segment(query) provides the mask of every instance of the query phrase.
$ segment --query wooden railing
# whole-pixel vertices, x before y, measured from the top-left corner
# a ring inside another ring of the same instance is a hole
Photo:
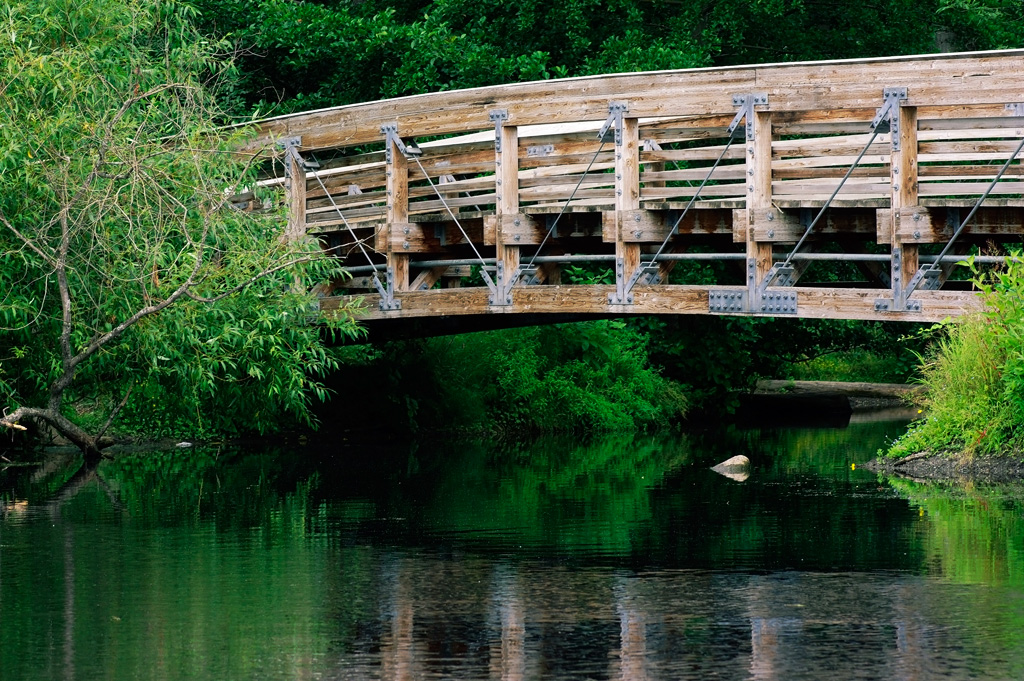
[[[979,261],[997,261],[1003,242],[1019,242],[1024,231],[1024,168],[1017,153],[1024,136],[1024,50],[626,74],[537,82],[430,94],[304,113],[265,121],[255,146],[277,144],[283,161],[263,184],[282,187],[289,203],[289,233],[316,235],[349,266],[353,278],[335,285],[321,306],[328,311],[342,296],[364,297],[370,318],[506,313],[642,314],[711,313],[928,321],[962,313],[980,304],[964,282],[949,278],[962,254],[981,248]],[[569,281],[563,268],[591,262],[586,276]],[[718,281],[698,283],[693,262]]]

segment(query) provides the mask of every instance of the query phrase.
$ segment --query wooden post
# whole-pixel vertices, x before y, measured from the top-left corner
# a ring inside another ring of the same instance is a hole
[[[916,206],[918,202],[918,176],[917,157],[918,153],[917,114],[917,107],[900,106],[894,116],[898,116],[898,130],[899,149],[892,149],[890,175],[891,201],[890,222],[892,253],[900,253],[900,267],[892,272],[894,296],[902,297],[902,292],[919,267],[919,249],[917,243],[903,243],[899,228],[901,213]]]
[[[387,142],[390,146],[390,159],[386,165],[387,220],[383,227],[387,235],[387,263],[393,274],[395,291],[409,291],[409,255],[401,250],[403,241],[400,237],[408,222],[409,215],[408,202],[408,160],[390,137]]]
[[[752,259],[755,263],[754,272],[755,278],[753,285],[757,285],[766,277],[772,266],[772,242],[756,242],[754,230],[752,226],[758,214],[772,212],[772,176],[771,172],[772,154],[772,125],[770,112],[754,111],[753,116],[753,139],[746,140],[746,156],[747,186],[746,199],[748,226],[746,240],[746,253],[748,260]]]
[[[502,125],[498,127],[499,138],[496,147],[496,170],[495,174],[496,190],[496,213],[498,217],[496,233],[496,258],[503,266],[504,274],[500,281],[504,286],[520,264],[520,250],[518,246],[512,245],[506,241],[503,216],[515,215],[519,213],[518,155],[518,131],[516,126]]]
[[[302,165],[300,157],[289,149],[285,159],[287,170],[286,174],[288,215],[285,237],[285,241],[295,241],[305,236],[306,222],[306,181],[305,170]]]
[[[622,280],[628,282],[640,265],[640,243],[628,243],[624,241],[624,234],[631,226],[623,224],[623,211],[636,210],[640,209],[640,195],[639,130],[638,119],[622,117],[621,144],[615,148],[615,177],[616,241],[615,248],[616,260],[622,260]]]

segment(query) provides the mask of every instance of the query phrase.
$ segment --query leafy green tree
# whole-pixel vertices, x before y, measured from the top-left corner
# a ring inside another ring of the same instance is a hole
[[[530,80],[604,73],[785,61],[848,58],[1024,46],[1024,4],[1002,0],[879,0],[873,3],[811,2],[804,0],[582,0],[501,2],[497,0],[305,0],[194,0],[211,35],[230,36],[239,48],[243,73],[232,105],[237,111],[262,110],[295,111],[426,92]]]
[[[232,78],[231,64],[218,56],[225,46],[203,38],[194,27],[195,10],[171,0],[13,0],[0,11],[0,333],[0,426],[23,428],[21,421],[35,421],[55,429],[93,458],[111,441],[105,435],[117,414],[134,414],[136,425],[191,431],[274,428],[285,414],[308,420],[311,396],[325,396],[317,377],[335,366],[311,317],[309,285],[336,273],[316,242],[283,239],[280,211],[244,211],[231,202],[255,182],[255,157],[237,154],[244,128],[225,134],[215,127],[224,118],[215,99],[218,84]],[[351,319],[343,312],[334,329],[352,334]]]

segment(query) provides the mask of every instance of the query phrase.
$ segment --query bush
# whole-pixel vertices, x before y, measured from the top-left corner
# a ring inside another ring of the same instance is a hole
[[[390,344],[378,355],[376,373],[389,375],[387,397],[399,412],[404,412],[412,430],[436,428],[488,429],[507,433],[624,431],[666,425],[682,416],[687,404],[681,388],[649,365],[646,335],[618,321],[591,322],[505,330]]]
[[[925,450],[975,454],[995,454],[1020,449],[1024,441],[1024,302],[1024,263],[1014,259],[1005,270],[996,272],[987,277],[976,276],[975,280],[988,305],[984,311],[941,326],[946,332],[925,359],[922,368],[923,382],[929,389],[921,407],[926,416],[911,427],[910,431],[890,448],[889,455],[898,457]]]

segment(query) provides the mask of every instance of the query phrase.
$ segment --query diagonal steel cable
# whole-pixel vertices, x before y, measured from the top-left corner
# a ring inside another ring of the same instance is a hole
[[[726,155],[729,149],[735,140],[737,127],[731,134],[723,150],[716,160],[682,212],[676,220],[671,229],[661,244],[654,256],[649,262],[654,263],[663,252],[672,236],[676,234],[676,231],[688,212],[695,203],[703,189],[711,179],[712,175]]]
[[[423,167],[417,155],[407,155],[407,158],[412,158],[416,163],[420,170],[448,213],[451,217],[481,264],[481,274],[493,294],[497,295],[497,288],[495,283],[486,272],[486,263],[446,201]]]
[[[359,238],[331,194],[327,189],[318,173],[312,172],[313,176],[317,179],[318,183],[345,226],[351,233],[355,242],[373,269],[372,277],[375,287],[381,295],[386,295],[385,288],[379,279],[378,270],[378,265],[374,262],[367,252]]]
[[[797,252],[844,185],[863,158],[881,131],[876,127],[873,131],[871,136],[868,142],[859,154],[829,198],[809,225],[792,250],[786,258],[782,266],[785,267],[789,266],[793,257]]]
[[[948,252],[956,240],[981,206],[995,188],[998,183],[1006,171],[1024,147],[1024,138],[1020,143],[1012,155],[1008,158],[986,190],[979,198],[969,213],[960,224],[949,241],[941,252],[936,261],[930,264],[929,269],[939,269],[942,259]]]
[[[599,147],[568,198],[548,230],[527,266],[531,268],[549,238],[554,231],[559,221],[566,211],[574,197],[602,151],[606,142],[602,137]]]

